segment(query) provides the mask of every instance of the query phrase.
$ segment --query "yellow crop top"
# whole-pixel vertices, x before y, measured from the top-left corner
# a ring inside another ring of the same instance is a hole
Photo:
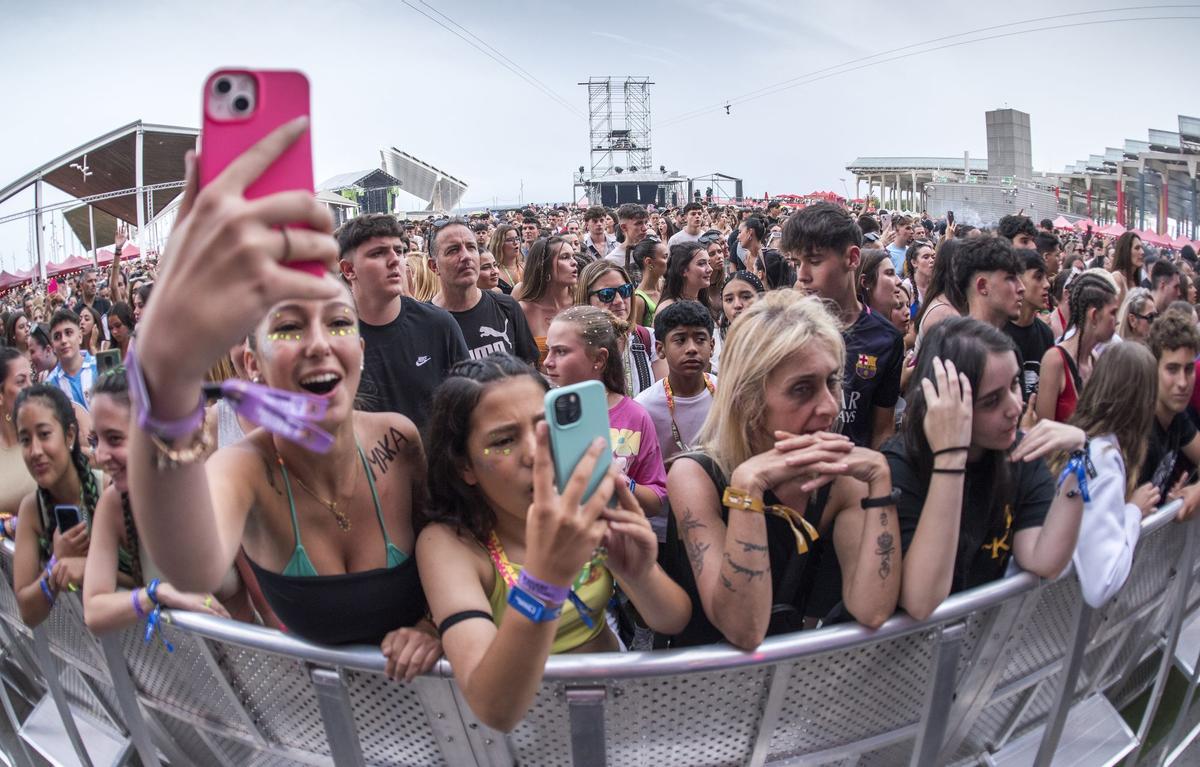
[[[598,564],[590,568],[588,575],[581,584],[577,582],[575,593],[591,611],[593,626],[589,628],[571,601],[564,603],[551,650],[552,654],[565,653],[582,646],[596,637],[606,628],[605,610],[613,594],[614,583],[611,573],[605,566]],[[496,572],[494,585],[489,596],[493,622],[499,626],[507,606],[508,587],[505,576],[498,568],[497,562],[507,570],[510,579],[514,581],[521,571],[522,567],[509,561],[498,538],[492,533],[489,543],[493,568]]]

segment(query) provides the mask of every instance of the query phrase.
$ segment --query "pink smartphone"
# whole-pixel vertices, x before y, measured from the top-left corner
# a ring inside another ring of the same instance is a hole
[[[200,187],[207,185],[240,155],[278,127],[298,117],[310,115],[309,79],[300,71],[256,70],[231,68],[214,71],[206,80],[203,95],[203,124],[198,161]],[[246,199],[259,198],[282,191],[301,190],[314,192],[310,130],[306,130],[245,192]],[[292,262],[287,265],[320,277],[325,272],[325,266],[318,262]],[[293,226],[308,228],[304,223]]]

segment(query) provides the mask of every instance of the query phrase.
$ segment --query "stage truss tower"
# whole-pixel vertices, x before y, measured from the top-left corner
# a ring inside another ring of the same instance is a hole
[[[652,171],[650,88],[653,83],[646,77],[626,77],[622,80],[611,77],[590,77],[583,85],[588,88],[589,138],[591,165],[590,178],[595,179],[626,171],[633,173]]]

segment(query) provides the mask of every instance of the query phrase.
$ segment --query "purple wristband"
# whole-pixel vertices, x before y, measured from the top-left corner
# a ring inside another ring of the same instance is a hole
[[[166,421],[155,418],[151,415],[151,411],[148,392],[142,372],[137,363],[135,351],[136,339],[129,346],[125,359],[128,387],[132,402],[137,415],[137,423],[139,428],[164,440],[169,441],[195,434],[203,424],[204,416],[204,397],[201,393],[195,412],[179,420]]]
[[[146,619],[147,614],[140,604],[140,600],[139,596],[140,588],[135,588],[131,593],[131,601],[134,609],[139,619]]]
[[[570,589],[566,587],[554,586],[531,575],[525,570],[521,570],[517,580],[517,586],[531,595],[536,597],[548,606],[558,606],[566,601],[570,593]]]

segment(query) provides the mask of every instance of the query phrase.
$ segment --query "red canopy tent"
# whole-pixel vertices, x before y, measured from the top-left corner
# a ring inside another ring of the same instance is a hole
[[[1137,232],[1143,241],[1160,247],[1164,247],[1170,245],[1170,239],[1163,235],[1158,234],[1148,230]]]
[[[1085,231],[1089,226],[1095,230],[1097,227],[1094,221],[1089,218],[1085,218],[1074,222],[1074,226],[1081,231]]]
[[[1107,236],[1119,237],[1120,235],[1124,234],[1126,230],[1125,227],[1117,223],[1111,223],[1099,229],[1097,233]]]
[[[122,261],[140,256],[140,252],[136,245],[129,243],[122,248]],[[112,249],[105,249],[98,250],[98,262],[102,265],[111,264],[114,256]]]
[[[17,274],[11,274],[6,271],[0,271],[0,291],[5,291],[29,281],[30,277]]]
[[[48,277],[79,271],[94,264],[89,260],[78,256],[73,255],[63,262],[48,264],[46,271]]]
[[[1074,228],[1073,224],[1061,215],[1053,220],[1052,224],[1055,229],[1073,230]]]

